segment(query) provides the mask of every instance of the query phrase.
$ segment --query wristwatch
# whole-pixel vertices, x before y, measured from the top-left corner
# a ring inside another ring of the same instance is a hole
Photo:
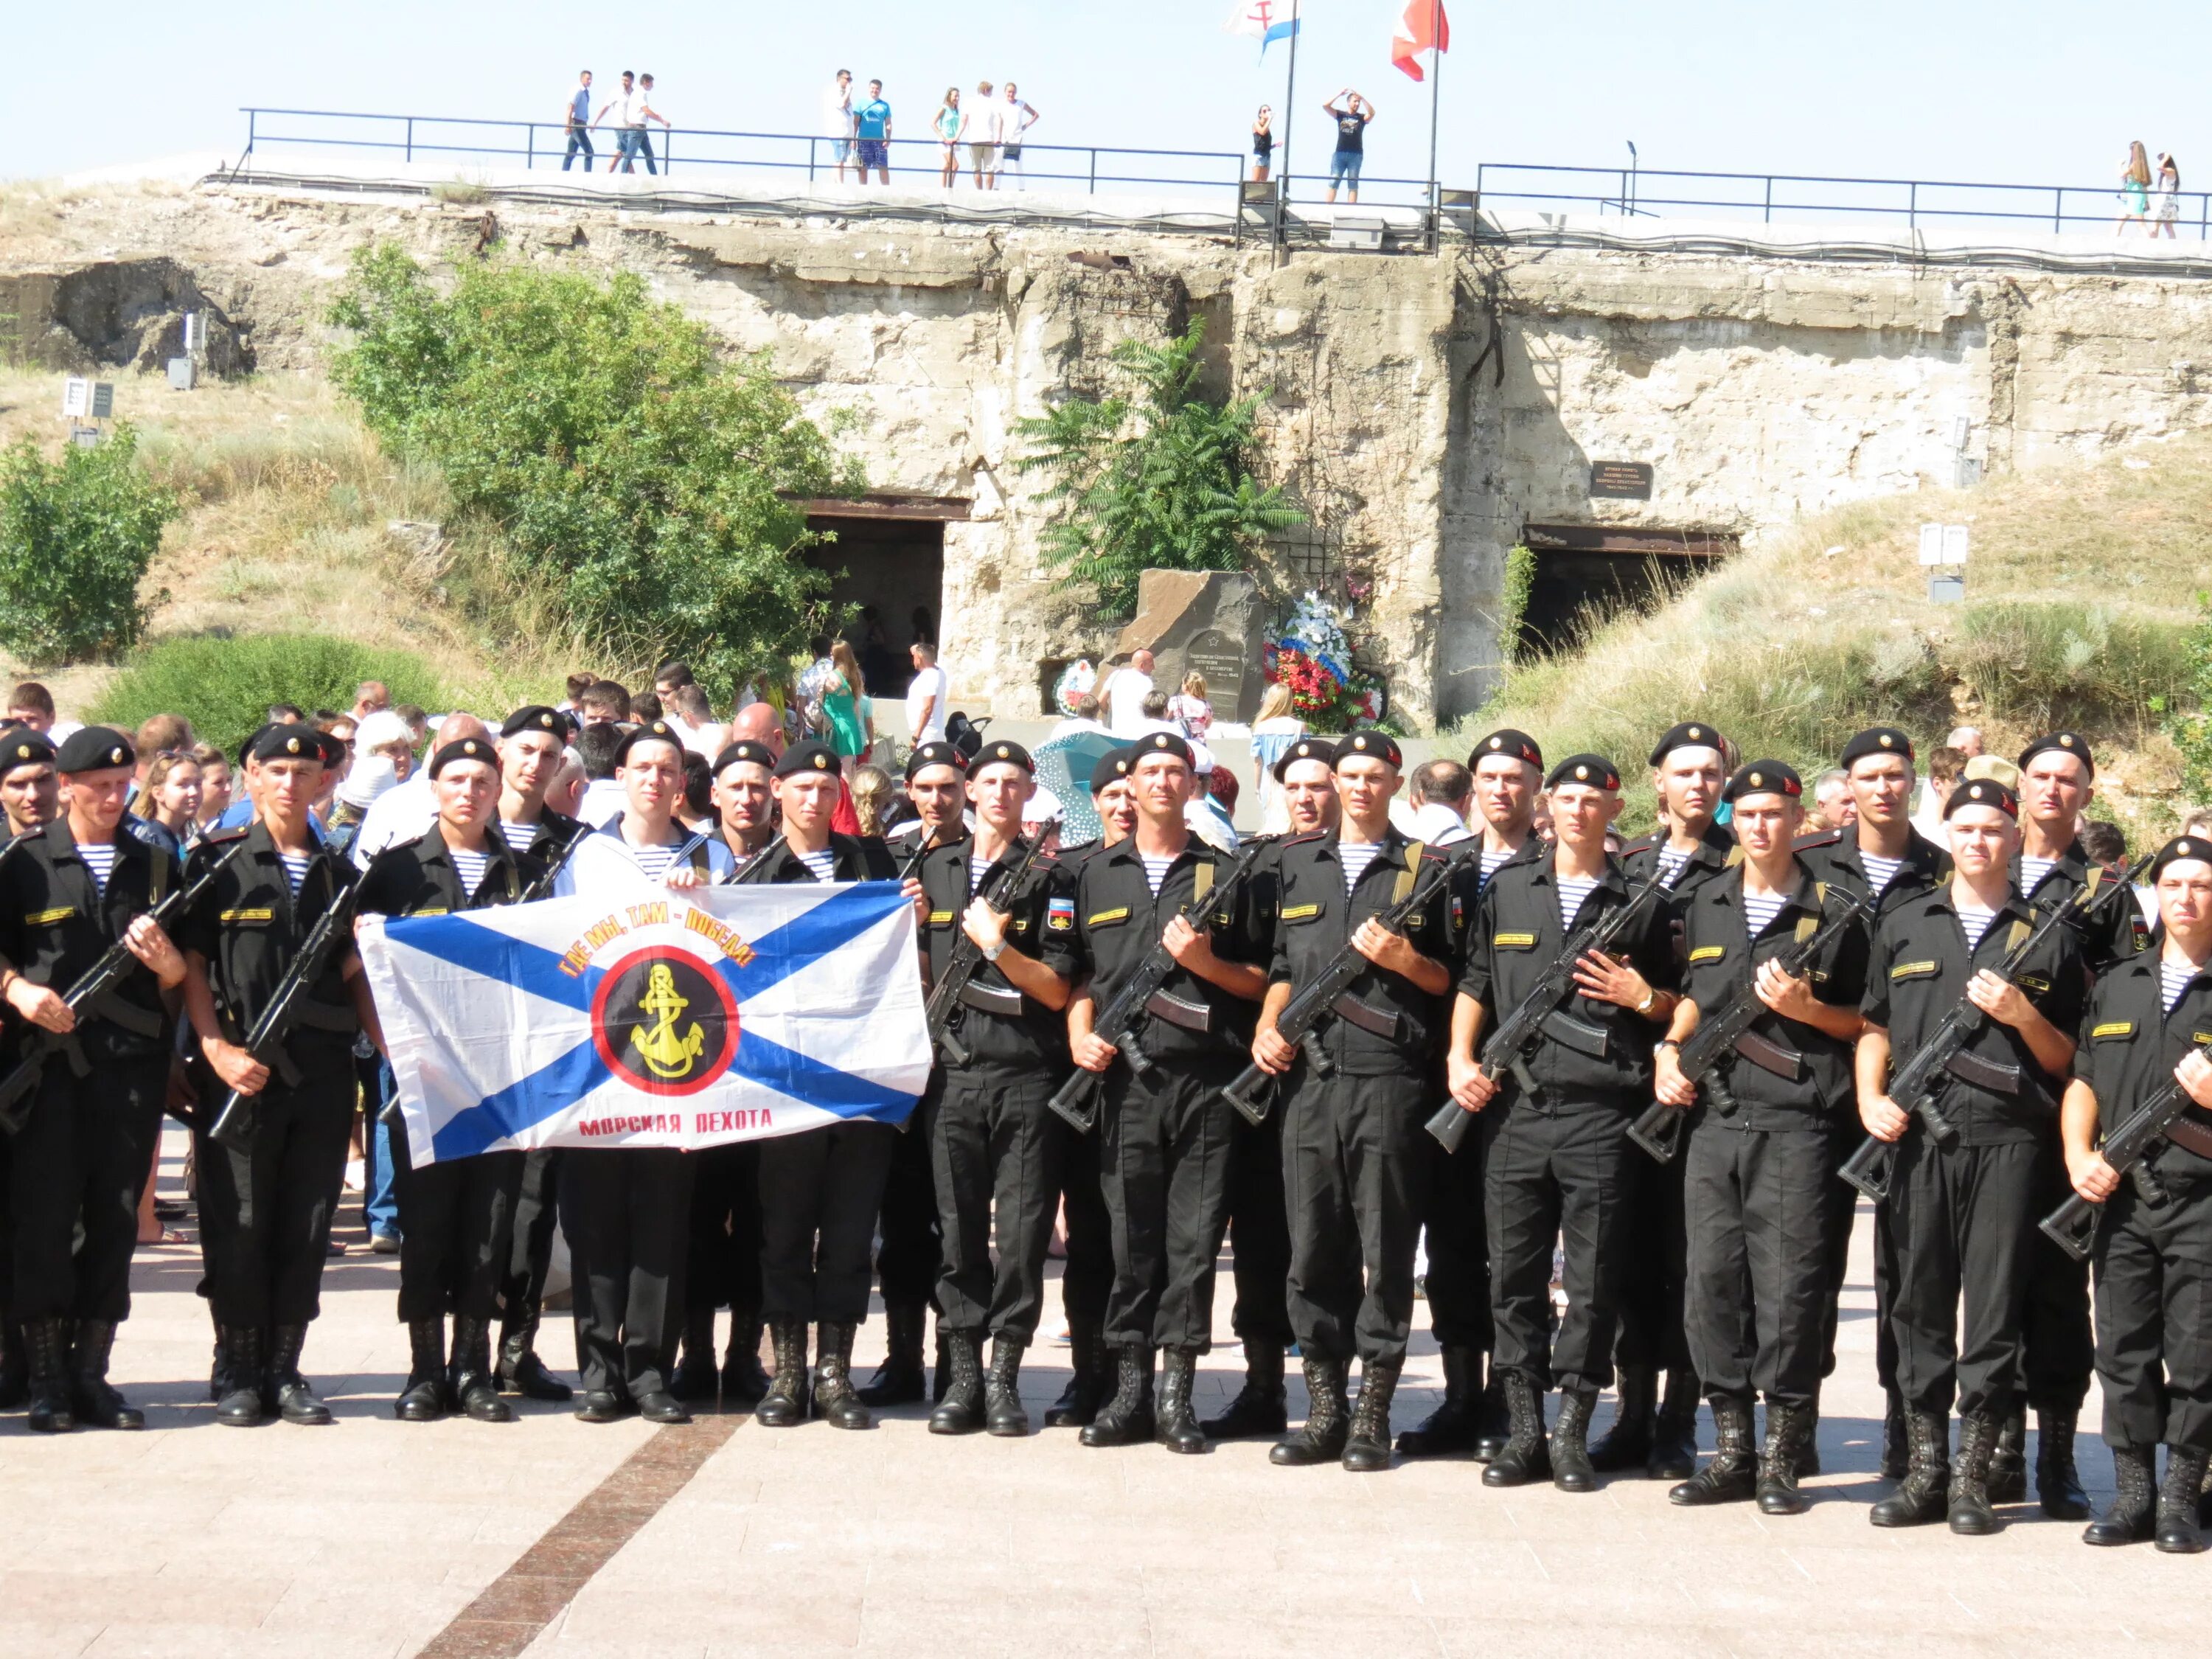
[[[1006,948],[1006,943],[1003,939],[995,944],[984,948],[982,954],[987,962],[996,963]]]
[[[1662,1039],[1654,1045],[1653,1051],[1655,1057],[1660,1050],[1668,1048],[1680,1049],[1681,1045],[1677,1040],[1668,1037]]]
[[[1647,987],[1646,995],[1635,1007],[1634,1012],[1640,1016],[1648,1017],[1656,1007],[1658,995],[1657,988]]]

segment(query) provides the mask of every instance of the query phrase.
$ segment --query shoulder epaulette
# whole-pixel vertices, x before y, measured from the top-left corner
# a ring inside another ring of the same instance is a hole
[[[1325,839],[1330,832],[1326,830],[1313,830],[1297,835],[1285,835],[1279,844],[1285,848],[1314,842]]]
[[[250,823],[234,830],[218,834],[204,834],[196,847],[227,845],[241,840],[251,832],[253,824]]]
[[[1812,832],[1799,837],[1793,842],[1793,852],[1835,844],[1840,841],[1842,831],[1840,828]]]
[[[1662,838],[1662,834],[1656,831],[1624,845],[1619,856],[1624,858],[1653,850],[1659,845]]]

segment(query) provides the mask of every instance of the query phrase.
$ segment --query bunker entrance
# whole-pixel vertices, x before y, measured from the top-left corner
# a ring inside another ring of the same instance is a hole
[[[1524,527],[1523,542],[1534,556],[1534,576],[1519,629],[1518,654],[1525,659],[1571,649],[1591,631],[1622,611],[1649,612],[1666,602],[1680,587],[1738,550],[1738,537],[1724,532],[1528,524]]]
[[[820,501],[808,503],[807,527],[836,538],[806,551],[807,562],[833,576],[829,599],[840,615],[849,613],[841,632],[859,660],[867,695],[881,698],[902,697],[913,674],[909,647],[919,640],[936,643],[941,616],[945,523],[967,517],[967,503],[932,498],[872,497],[855,501]]]

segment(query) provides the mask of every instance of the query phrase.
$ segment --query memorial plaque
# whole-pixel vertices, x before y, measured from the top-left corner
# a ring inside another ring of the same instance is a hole
[[[94,420],[106,420],[112,417],[115,390],[113,383],[94,383],[92,388],[90,413]]]
[[[1182,652],[1188,670],[1202,675],[1208,688],[1208,701],[1217,711],[1234,711],[1242,708],[1243,687],[1251,651],[1249,644],[1218,629],[1206,629],[1193,636]]]
[[[1650,464],[1601,461],[1592,464],[1589,493],[1591,497],[1649,501],[1653,495],[1654,471]]]

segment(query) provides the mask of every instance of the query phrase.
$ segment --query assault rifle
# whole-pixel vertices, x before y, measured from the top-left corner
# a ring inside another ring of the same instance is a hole
[[[1888,1093],[1911,1116],[1917,1116],[1938,1143],[1948,1143],[1958,1133],[1942,1111],[1936,1096],[1947,1077],[1954,1076],[1993,1093],[2017,1095],[2035,1085],[2020,1066],[1966,1053],[1966,1045],[1981,1030],[1986,1016],[1964,993],[1934,1033],[1892,1078]],[[2000,978],[2012,981],[2056,930],[2078,918],[2086,921],[2116,894],[2127,894],[2153,860],[2148,857],[2118,880],[2087,883],[2064,902],[2051,907],[1994,970]],[[1885,1141],[1870,1134],[1838,1172],[1839,1176],[1877,1204],[1887,1199],[1894,1173],[1898,1141]]]
[[[1754,963],[1751,981],[1718,1011],[1703,1018],[1677,1051],[1677,1064],[1686,1079],[1703,1087],[1718,1115],[1731,1117],[1738,1106],[1718,1064],[1729,1053],[1793,1082],[1803,1075],[1803,1055],[1749,1030],[1766,1007],[1757,992],[1758,964]],[[1830,942],[1873,909],[1869,896],[1845,890],[1844,909],[1826,917],[1808,937],[1790,942],[1768,959],[1792,978],[1803,977]],[[1677,1152],[1687,1110],[1656,1102],[1627,1128],[1628,1139],[1658,1162],[1669,1164]]]
[[[574,858],[587,837],[594,832],[588,827],[580,827],[576,834],[570,838],[554,858],[549,860],[547,867],[539,878],[524,890],[520,902],[536,902],[550,896],[560,876]]]
[[[984,962],[982,950],[963,931],[954,943],[943,975],[933,988],[926,1006],[927,1023],[934,1048],[946,1063],[965,1066],[973,1057],[953,1029],[965,1006],[995,1014],[1018,1016],[1022,1006],[1021,993],[1012,988],[976,986],[971,981]],[[1005,914],[1040,854],[1045,836],[1039,832],[1024,843],[1018,860],[1002,868],[984,900],[990,908]]]
[[[2117,1126],[2100,1149],[2105,1161],[2123,1176],[2131,1175],[2144,1201],[2154,1208],[2164,1204],[2169,1195],[2156,1173],[2151,1155],[2161,1143],[2166,1131],[2194,1102],[2175,1079]],[[2099,1206],[2074,1193],[2039,1224],[2041,1231],[2077,1261],[2087,1261],[2093,1247]],[[2200,1044],[2198,1050],[2212,1056],[2212,1044]]]
[[[1664,869],[1656,867],[1649,879],[1632,894],[1626,903],[1576,930],[1517,1007],[1500,1024],[1484,1048],[1480,1065],[1486,1076],[1498,1079],[1509,1072],[1526,1092],[1534,1095],[1538,1087],[1526,1061],[1540,1037],[1547,1035],[1578,1052],[1602,1058],[1610,1042],[1607,1030],[1566,1014],[1565,1005],[1576,990],[1575,969],[1585,955],[1606,952],[1664,892],[1667,878]],[[1448,1153],[1457,1152],[1476,1115],[1449,1097],[1425,1127]]]
[[[1092,1033],[1118,1049],[1137,1075],[1146,1075],[1156,1065],[1138,1038],[1139,1022],[1149,1013],[1189,1030],[1210,1030],[1210,1007],[1168,995],[1162,988],[1177,965],[1164,943],[1157,939],[1117,994],[1097,1017]],[[1095,1125],[1103,1075],[1079,1066],[1048,1102],[1049,1108],[1079,1133],[1087,1133]],[[1195,894],[1176,913],[1184,921],[1202,915],[1209,906],[1230,904],[1270,843],[1260,842],[1248,847],[1232,864],[1224,878],[1201,900]]]
[[[350,939],[359,884],[357,881],[335,896],[311,929],[243,1044],[252,1058],[292,1085],[301,1078],[283,1045],[307,1012],[312,990],[339,949]],[[208,1133],[211,1139],[240,1152],[251,1145],[258,1117],[258,1097],[234,1089],[228,1092]]]
[[[1402,1016],[1395,1010],[1376,1009],[1352,994],[1351,985],[1375,964],[1347,941],[1312,981],[1291,998],[1277,1018],[1275,1029],[1283,1040],[1299,1046],[1316,1076],[1328,1077],[1336,1067],[1319,1039],[1317,1026],[1329,1013],[1388,1041],[1396,1037]],[[1405,897],[1373,918],[1388,932],[1402,933],[1407,922],[1461,865],[1467,854],[1455,858],[1424,863]],[[1255,1063],[1248,1066],[1221,1091],[1231,1105],[1255,1127],[1264,1123],[1270,1110],[1272,1077]],[[1480,840],[1469,843],[1479,851]]]

